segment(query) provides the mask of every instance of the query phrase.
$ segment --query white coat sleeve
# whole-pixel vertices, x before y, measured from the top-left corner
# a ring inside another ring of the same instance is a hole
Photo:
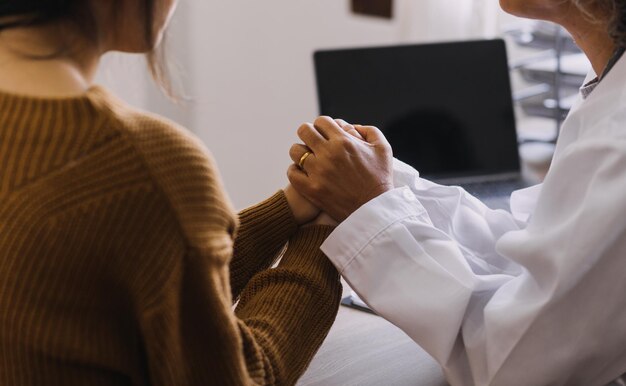
[[[514,274],[519,272],[520,267],[508,259],[503,258],[495,250],[496,241],[505,233],[514,230],[518,230],[526,226],[525,221],[528,217],[516,218],[507,211],[490,209],[478,199],[459,187],[439,185],[425,179],[420,178],[418,172],[410,166],[394,159],[394,185],[398,188],[410,189],[413,194],[403,192],[402,200],[417,198],[417,211],[424,210],[433,227],[444,233],[454,240],[467,262],[476,274],[501,273],[505,272]],[[389,208],[387,203],[372,203],[373,210],[377,211],[378,207]]]
[[[555,162],[544,184],[534,215],[527,227],[516,229],[514,219],[497,213],[486,213],[496,219],[482,219],[474,203],[453,203],[445,198],[446,191],[437,191],[426,197],[418,186],[398,188],[375,199],[358,210],[336,229],[322,248],[352,287],[375,311],[402,329],[441,364],[448,380],[453,385],[603,385],[626,371],[626,198],[626,141],[589,141],[567,148]],[[474,236],[490,261],[484,265],[500,267],[486,271],[476,269],[477,263],[469,261],[468,256],[479,260],[483,255],[466,251]],[[436,225],[426,206],[434,213],[456,219],[444,226]],[[440,193],[445,197],[438,202],[435,193]]]

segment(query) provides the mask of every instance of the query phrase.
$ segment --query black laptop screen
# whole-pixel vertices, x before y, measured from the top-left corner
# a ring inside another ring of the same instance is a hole
[[[379,127],[391,143],[396,157],[413,166],[425,176],[433,178],[444,178],[519,172],[519,160],[505,42],[498,40],[467,42],[324,51],[315,52],[315,65],[321,114],[344,119],[348,122]]]

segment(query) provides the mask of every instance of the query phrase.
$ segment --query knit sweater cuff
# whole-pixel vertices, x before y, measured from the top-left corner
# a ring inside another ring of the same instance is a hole
[[[278,267],[294,269],[308,275],[312,275],[320,279],[338,279],[339,276],[337,271],[330,261],[320,249],[321,245],[332,232],[335,228],[331,226],[312,226],[301,228],[289,241],[288,247]]]
[[[246,230],[246,238],[251,238],[256,241],[261,245],[271,247],[284,244],[298,229],[298,225],[288,203],[283,191],[281,190],[268,199],[254,206],[244,210],[239,214],[240,222],[242,231]]]

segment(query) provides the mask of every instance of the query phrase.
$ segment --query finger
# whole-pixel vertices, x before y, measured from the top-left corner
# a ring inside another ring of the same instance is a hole
[[[323,136],[313,125],[309,123],[305,123],[298,128],[297,134],[299,138],[303,141],[306,146],[314,151],[324,144],[326,140]]]
[[[294,145],[290,150],[290,156],[294,163],[294,165],[304,172],[308,174],[309,171],[313,170],[316,160],[315,153],[311,152],[307,147],[300,145]]]
[[[336,123],[347,133],[361,140],[363,140],[363,138],[360,133],[356,130],[354,126],[346,122],[345,120],[341,119],[335,119]]]
[[[345,131],[341,128],[333,118],[326,116],[321,116],[314,121],[314,126],[326,139],[330,139],[334,138],[338,136],[344,136],[346,135]]]
[[[304,145],[300,144],[295,144],[290,148],[289,153],[290,157],[294,163],[295,165],[299,164],[299,162],[302,156],[307,152],[311,152],[310,148]]]
[[[288,179],[290,183],[294,188],[297,191],[304,197],[308,199],[307,194],[308,190],[308,186],[310,182],[308,176],[304,171],[299,168],[293,163],[288,169],[287,174]]]
[[[342,129],[347,130],[349,129],[351,125],[346,121],[342,119],[335,119],[335,121]]]
[[[354,127],[362,136],[365,141],[371,144],[383,143],[388,144],[387,140],[383,133],[377,128],[373,126],[364,126],[358,125]]]

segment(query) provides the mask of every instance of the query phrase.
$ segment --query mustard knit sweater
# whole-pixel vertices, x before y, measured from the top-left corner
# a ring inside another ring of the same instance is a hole
[[[0,386],[63,385],[209,385],[294,384],[316,352],[336,316],[341,290],[337,272],[318,249],[331,230],[327,227],[298,228],[282,193],[236,216],[225,194],[214,163],[200,143],[183,130],[162,119],[131,109],[97,86],[79,98],[43,99],[0,94]],[[284,255],[278,268],[268,269],[282,251]]]

